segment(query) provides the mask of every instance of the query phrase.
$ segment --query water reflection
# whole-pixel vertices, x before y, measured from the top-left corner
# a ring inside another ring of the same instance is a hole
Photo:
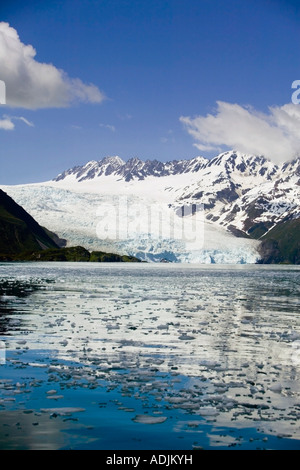
[[[34,292],[43,287],[43,280],[34,281],[36,280],[25,280],[6,277],[0,279],[0,335],[14,335],[20,328],[21,320],[14,318],[14,313],[19,313],[25,303],[24,300]],[[27,326],[31,329],[30,325]],[[50,282],[48,279],[46,282]]]
[[[5,310],[1,315],[1,325],[5,325],[5,339],[8,351],[16,355],[8,359],[12,382],[8,387],[1,379],[8,369],[0,368],[0,391],[6,399],[11,393],[16,400],[23,389],[17,386],[17,368],[25,368],[34,377],[42,373],[40,387],[50,384],[57,386],[52,398],[42,393],[37,400],[41,410],[50,410],[49,401],[65,405],[65,395],[68,390],[68,403],[78,407],[78,396],[90,403],[94,392],[117,393],[119,402],[117,420],[126,413],[126,426],[149,426],[150,422],[172,434],[179,432],[178,421],[182,414],[190,416],[184,435],[198,436],[199,445],[207,444],[208,435],[215,427],[232,427],[239,432],[259,423],[262,434],[299,440],[300,392],[299,374],[300,370],[299,269],[251,267],[238,268],[176,267],[89,265],[28,264],[0,271],[3,281],[2,294],[5,298]],[[22,281],[21,291],[31,295],[9,296],[6,283],[15,284]],[[79,421],[93,421],[95,413],[88,404]],[[106,407],[97,408],[96,416],[101,419],[105,410],[112,415],[117,411],[106,403]],[[223,446],[232,445],[237,436],[233,433],[230,438],[219,439]],[[32,406],[30,399],[33,380],[28,384],[28,407]],[[213,427],[204,431],[204,423],[208,423]],[[2,402],[5,411],[9,402]],[[247,443],[252,437],[247,435]]]

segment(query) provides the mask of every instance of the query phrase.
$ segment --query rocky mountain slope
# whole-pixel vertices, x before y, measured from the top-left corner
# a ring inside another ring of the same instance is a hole
[[[50,232],[47,231],[42,227],[21,207],[13,201],[13,199],[0,189],[0,256],[4,257],[30,250],[40,250],[50,248],[58,248],[58,246],[50,235]]]

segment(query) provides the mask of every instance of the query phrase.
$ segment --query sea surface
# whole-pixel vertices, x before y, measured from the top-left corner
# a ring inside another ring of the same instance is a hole
[[[286,449],[300,450],[300,266],[139,264],[115,263],[1,263],[0,268],[0,449],[100,449],[109,450]]]

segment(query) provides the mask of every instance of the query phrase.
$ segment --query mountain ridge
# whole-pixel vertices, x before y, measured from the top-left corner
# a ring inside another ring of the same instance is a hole
[[[236,166],[242,172],[248,168],[251,169],[257,164],[262,165],[261,172],[267,171],[266,163],[272,166],[273,172],[277,170],[279,166],[271,163],[269,160],[262,156],[255,156],[234,151],[222,153],[210,159],[200,156],[189,159],[174,160],[163,162],[156,159],[152,160],[143,160],[137,157],[133,157],[125,161],[118,156],[107,156],[99,160],[92,160],[82,165],[79,165],[64,171],[52,180],[55,181],[60,181],[71,175],[75,175],[79,183],[88,179],[93,179],[97,177],[114,175],[123,177],[129,181],[133,179],[143,179],[150,176],[155,176],[159,177],[198,171],[201,169],[209,168],[213,166],[220,166],[224,161],[227,172],[231,163],[231,170]],[[240,160],[239,164],[235,166],[236,157]],[[282,164],[286,167],[289,164]]]
[[[300,196],[295,194],[295,201],[288,201],[287,194],[292,189],[283,185],[300,185],[300,163],[300,158],[278,165],[263,157],[244,154],[229,150],[209,160],[202,157],[196,157],[190,160],[175,160],[165,163],[154,160],[148,160],[144,161],[137,158],[130,159],[126,162],[118,157],[106,157],[99,161],[92,161],[64,172],[53,180],[55,182],[66,181],[72,176],[74,182],[81,183],[99,179],[105,176],[115,176],[126,182],[142,181],[150,177],[162,177],[174,175],[199,174],[199,178],[182,191],[174,205],[175,210],[182,204],[204,204],[208,211],[206,216],[208,220],[212,220],[227,228],[231,233],[258,238],[252,224],[261,224],[262,214],[272,206],[270,220],[273,226],[282,221],[282,212],[279,206],[276,214],[274,199],[284,207],[291,212],[284,217],[300,217],[300,212],[299,208]],[[215,211],[216,205],[221,202],[223,209]],[[293,176],[299,179],[295,181],[290,181]],[[242,211],[248,214],[241,217]],[[265,232],[272,229],[268,227]]]
[[[219,257],[215,253],[234,251],[236,246],[243,243],[246,251],[252,252],[251,240],[261,242],[266,238],[290,230],[291,225],[285,222],[300,219],[300,158],[277,165],[260,155],[249,155],[234,151],[228,151],[209,159],[200,156],[189,160],[176,160],[165,162],[132,158],[126,162],[117,156],[106,157],[98,161],[94,160],[64,171],[51,181],[39,184],[10,187],[5,188],[40,221],[51,220],[55,232],[76,244],[95,249],[111,249],[114,243],[131,255],[148,260],[155,251],[154,261],[168,256],[173,260],[209,260],[216,262],[221,259],[246,262],[254,259],[254,255],[243,257],[241,248],[238,257]],[[198,210],[203,212],[208,245],[207,257],[189,255],[188,248],[182,255],[180,245],[167,237],[158,241],[158,234],[148,230],[146,213],[154,210],[164,221],[184,214],[184,208],[196,207],[185,214],[195,214]],[[118,208],[120,217],[136,204],[140,204],[141,234],[131,234],[130,244],[126,235],[123,241],[116,238],[113,232],[114,224],[108,212],[114,213]],[[97,214],[108,228],[106,233],[99,229]],[[280,259],[298,259],[297,253],[293,256],[281,256]],[[118,207],[122,198],[127,200],[127,206]],[[278,224],[285,224],[278,233],[274,230]],[[286,244],[279,244],[279,249],[286,249]],[[257,255],[263,258],[263,253],[258,250]],[[106,237],[112,245],[106,246]]]
[[[79,183],[81,182],[103,176],[107,176],[114,175],[122,177],[128,182],[134,179],[142,180],[150,176],[156,176],[158,177],[184,173],[189,171],[189,167],[197,163],[200,165],[201,159],[204,165],[206,159],[203,157],[196,157],[190,160],[175,160],[164,163],[158,160],[148,160],[144,161],[136,157],[132,157],[126,162],[117,156],[108,156],[98,161],[92,160],[81,166],[76,166],[63,172],[52,180],[56,182],[61,181],[74,174]]]

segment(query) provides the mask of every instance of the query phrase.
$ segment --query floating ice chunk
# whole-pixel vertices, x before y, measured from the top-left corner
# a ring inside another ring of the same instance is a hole
[[[199,421],[190,421],[192,422],[188,422],[187,425],[190,428],[196,428],[201,424],[203,424]]]
[[[186,400],[186,398],[180,397],[169,397],[168,399],[167,397],[167,401],[170,403],[174,403],[176,404],[180,403],[184,403]]]
[[[211,407],[207,407],[200,409],[199,414],[202,416],[209,417],[213,417],[218,415],[219,413],[215,408]]]
[[[4,301],[17,300],[17,297],[15,296],[3,295],[1,296],[0,297],[0,301]]]
[[[194,340],[195,338],[196,337],[192,336],[186,334],[182,334],[179,338],[180,340],[184,340],[188,341],[190,340]]]
[[[300,334],[297,332],[293,330],[289,330],[291,331],[286,331],[282,333],[281,332],[281,337],[290,341],[295,341],[300,339]]]
[[[117,323],[116,325],[111,324],[107,324],[106,327],[108,330],[115,330],[120,329],[120,327]]]
[[[162,325],[158,325],[156,328],[161,330],[164,329],[168,330],[169,329],[169,325],[167,324],[160,324]]]
[[[291,341],[295,341],[300,339],[300,334],[297,332],[292,330],[289,334],[288,337]]]
[[[147,361],[145,362],[150,362],[152,364],[156,365],[160,365],[164,363],[165,362],[164,359],[156,358],[152,358]]]
[[[146,415],[138,415],[133,418],[133,421],[137,423],[150,424],[159,424],[165,422],[167,419],[168,418],[163,416],[157,417]]]
[[[53,414],[51,413],[54,413],[61,416],[67,416],[73,413],[82,412],[86,411],[85,410],[84,408],[70,407],[64,407],[60,408],[45,408],[41,409],[41,412]]]
[[[280,383],[276,383],[272,385],[269,388],[269,390],[274,392],[275,393],[281,393],[282,389],[282,385]]]
[[[221,365],[216,361],[210,360],[202,360],[200,363],[201,366],[204,366],[208,368],[213,368]]]
[[[40,363],[34,362],[36,363],[29,363],[27,364],[31,367],[46,368],[49,366],[46,364]]]

